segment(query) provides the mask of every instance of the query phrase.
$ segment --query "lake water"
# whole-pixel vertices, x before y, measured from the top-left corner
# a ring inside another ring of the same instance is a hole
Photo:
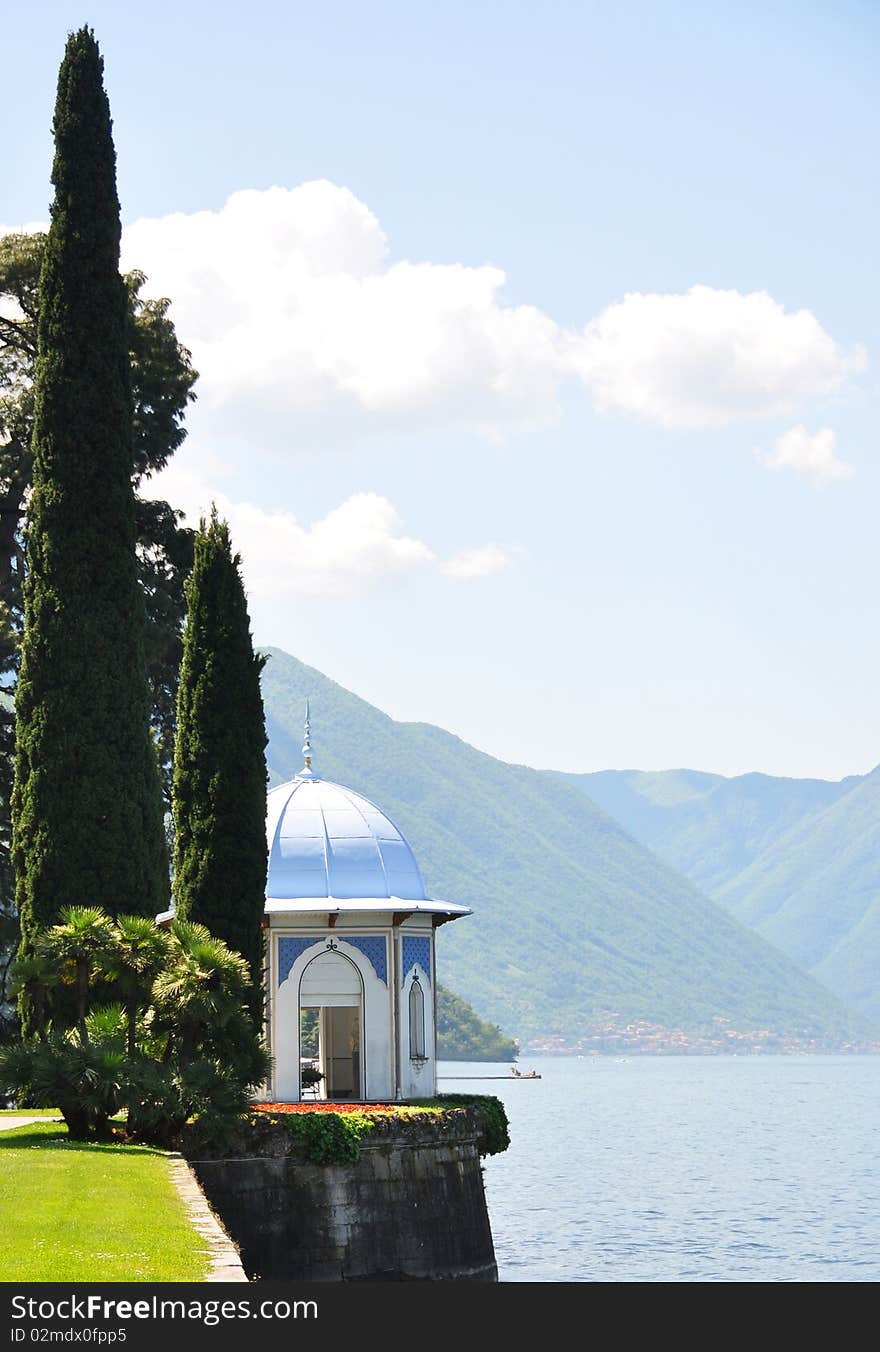
[[[531,1058],[524,1056],[519,1069],[540,1071],[537,1081],[458,1080],[444,1077],[509,1073],[509,1067],[441,1062],[441,1092],[493,1092],[504,1101],[511,1124],[511,1149],[485,1161],[485,1182],[500,1278],[503,1282],[875,1282],[880,1280],[880,1057],[727,1057]]]

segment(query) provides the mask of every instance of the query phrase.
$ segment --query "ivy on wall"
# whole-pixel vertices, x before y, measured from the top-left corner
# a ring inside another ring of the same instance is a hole
[[[395,1126],[410,1127],[416,1132],[429,1121],[443,1130],[444,1125],[452,1131],[457,1129],[466,1110],[474,1110],[481,1131],[480,1154],[484,1156],[503,1152],[509,1145],[508,1119],[503,1104],[495,1096],[475,1095],[442,1095],[432,1099],[396,1105],[332,1106],[306,1105],[266,1105],[250,1115],[251,1127],[276,1126],[285,1132],[306,1161],[320,1165],[344,1165],[356,1163],[360,1156],[362,1142],[382,1124],[393,1120]]]

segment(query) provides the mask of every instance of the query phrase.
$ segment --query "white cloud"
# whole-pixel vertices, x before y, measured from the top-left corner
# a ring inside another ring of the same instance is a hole
[[[508,567],[511,560],[507,553],[494,544],[489,544],[481,547],[463,550],[442,564],[442,571],[448,575],[460,580],[469,580],[494,574]]]
[[[10,295],[0,296],[0,318],[10,320],[14,322],[20,322],[24,317],[24,313],[21,307],[15,298]]]
[[[575,377],[585,386],[597,408],[673,428],[708,428],[743,420],[792,416],[811,403],[838,395],[867,362],[863,348],[843,349],[809,310],[788,311],[767,292],[743,293],[697,285],[683,294],[626,294],[578,331],[563,329],[537,307],[503,303],[504,273],[496,267],[389,260],[388,241],[375,214],[348,190],[323,180],[297,186],[235,192],[220,210],[137,220],[123,232],[123,266],[145,270],[148,294],[169,296],[180,338],[191,347],[200,378],[195,416],[204,443],[242,434],[285,456],[292,441],[307,445],[320,437],[350,441],[384,423],[467,424],[495,437],[557,418],[561,383]],[[810,441],[785,442],[763,461],[769,468],[793,467],[825,480],[848,473],[825,442],[826,428]],[[445,571],[462,578],[496,567],[483,550],[475,563],[467,550],[463,562],[449,561]],[[291,418],[300,417],[299,437],[290,436]]]
[[[804,425],[796,425],[780,435],[775,441],[773,451],[768,454],[756,448],[755,457],[767,468],[775,471],[790,470],[809,478],[819,484],[852,477],[856,471],[853,466],[839,458],[836,451],[836,438],[832,427],[823,427],[811,435]]]
[[[249,585],[262,595],[306,594],[339,596],[364,590],[379,580],[406,573],[434,559],[434,553],[421,541],[400,533],[400,518],[390,500],[373,493],[356,493],[308,528],[301,526],[293,514],[284,510],[266,511],[249,503],[225,504],[237,545],[246,557]]]
[[[48,221],[41,222],[31,222],[21,225],[7,225],[0,223],[0,236],[11,234],[33,234],[47,231],[49,227]]]
[[[670,427],[689,428],[719,426],[736,420],[785,415],[808,399],[837,393],[850,373],[861,370],[867,362],[862,348],[847,353],[826,333],[810,310],[788,312],[766,292],[743,293],[697,285],[683,295],[629,293],[622,302],[612,304],[586,326],[582,340],[572,345],[572,362],[590,387],[599,410],[620,411]]]
[[[409,574],[428,564],[439,564],[443,572],[464,580],[497,572],[508,563],[507,557],[495,544],[464,551],[442,565],[427,543],[402,533],[400,516],[388,498],[375,493],[355,493],[319,520],[306,527],[286,508],[267,509],[248,501],[234,501],[224,493],[213,490],[205,479],[172,463],[164,472],[141,487],[147,496],[165,498],[186,514],[187,523],[194,526],[210,512],[212,502],[229,525],[235,549],[241,553],[243,573],[249,594],[262,599],[297,595],[337,597],[360,593],[391,577]]]
[[[148,495],[167,499],[186,513],[187,524],[194,525],[209,513],[213,501],[221,517],[228,521],[235,549],[241,553],[244,577],[249,594],[262,598],[292,596],[341,596],[354,594],[394,575],[404,575],[436,559],[432,550],[421,541],[401,533],[401,520],[391,501],[375,493],[355,493],[321,519],[306,527],[286,508],[267,509],[247,501],[236,501],[210,487],[206,480],[173,464],[142,488]]]
[[[560,386],[565,379],[580,378],[601,411],[624,413],[671,427],[694,428],[790,413],[809,401],[835,394],[866,363],[863,350],[843,350],[808,309],[788,312],[766,292],[746,294],[696,285],[684,294],[630,294],[591,320],[581,332],[563,329],[537,307],[503,303],[504,273],[496,267],[388,260],[388,241],[375,215],[347,189],[320,180],[295,187],[236,192],[220,210],[139,220],[123,232],[123,264],[145,270],[150,294],[169,295],[180,338],[192,348],[200,380],[200,408],[224,417],[237,403],[275,414],[340,406],[353,410],[365,430],[385,419],[470,424],[494,435],[555,419]]]
[[[497,295],[506,280],[498,268],[406,262],[387,264],[387,240],[374,214],[347,189],[322,181],[296,187],[234,193],[220,211],[136,221],[124,233],[123,264],[147,272],[150,294],[171,296],[175,323],[201,374],[200,399],[216,406],[242,398],[263,400],[280,409],[307,408],[348,401],[369,414],[427,414],[444,421],[459,418],[489,426],[554,416],[562,359],[561,334],[554,322],[532,306],[502,306]]]

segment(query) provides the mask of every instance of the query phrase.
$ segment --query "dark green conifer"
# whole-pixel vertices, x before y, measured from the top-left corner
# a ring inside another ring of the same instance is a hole
[[[263,957],[262,925],[267,871],[265,725],[259,675],[266,659],[254,652],[239,557],[232,553],[228,525],[213,512],[208,525],[203,521],[196,537],[194,567],[187,585],[188,609],[179,682],[172,801],[175,832],[174,897],[177,914],[200,923],[247,959],[254,983],[253,1012],[260,1019]]]
[[[103,62],[92,32],[84,28],[69,37],[59,76],[55,115],[54,204],[40,280],[33,453],[33,491],[28,511],[24,638],[16,697],[17,731],[13,804],[13,859],[25,955],[37,929],[56,920],[62,907],[71,905],[150,915],[167,906],[168,872],[158,767],[149,727],[149,706],[143,644],[143,603],[137,580],[135,508],[132,486],[133,438],[128,346],[128,301],[119,270],[120,221],[109,105],[103,86]]]

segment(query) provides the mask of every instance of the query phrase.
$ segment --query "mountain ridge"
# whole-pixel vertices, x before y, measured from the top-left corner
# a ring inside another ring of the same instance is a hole
[[[617,816],[624,826],[673,866],[703,888],[738,919],[768,939],[876,1026],[880,1024],[880,765],[867,774],[847,776],[838,781],[774,777],[758,774],[716,779],[702,795],[668,805],[683,772],[606,771],[564,777]]]
[[[429,723],[399,723],[280,649],[270,649],[262,684],[269,736],[268,762],[273,783],[298,772],[305,698],[311,697],[316,769],[374,799],[401,827],[413,847],[430,891],[442,897],[474,906],[474,916],[443,927],[437,936],[442,978],[483,1015],[519,1039],[569,1038],[608,1022],[645,1023],[707,1035],[724,1019],[737,1029],[839,1041],[852,1037],[860,1025],[825,989],[665,864],[576,788],[535,769],[500,762]]]

